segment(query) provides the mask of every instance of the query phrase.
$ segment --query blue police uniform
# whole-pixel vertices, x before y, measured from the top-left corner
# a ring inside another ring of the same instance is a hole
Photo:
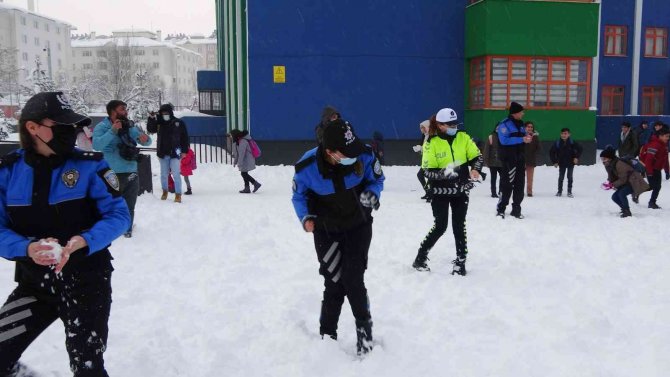
[[[372,209],[361,204],[360,196],[373,195],[378,199],[383,189],[384,176],[380,164],[369,147],[357,159],[354,165],[333,165],[324,160],[322,146],[307,152],[296,165],[293,186],[292,202],[296,213],[303,226],[307,220],[313,220],[315,225],[314,239],[317,256],[320,266],[319,272],[324,278],[324,290],[320,320],[320,333],[337,339],[337,326],[343,300],[347,297],[355,317],[359,341],[358,348],[361,352],[362,337],[370,341],[372,324],[368,297],[364,282],[364,274],[367,267],[368,252],[372,235]]]
[[[521,203],[524,197],[525,175],[525,145],[523,139],[526,134],[523,121],[514,119],[511,115],[499,123],[497,129],[499,141],[499,156],[502,163],[501,174],[501,194],[497,207],[497,213],[504,218],[505,210],[509,202],[511,196],[513,200],[511,215],[517,217],[522,218],[521,211]]]
[[[76,150],[69,157],[53,156],[45,157],[29,151],[19,150],[0,159],[0,257],[16,262],[15,279],[18,285],[0,311],[0,377],[11,373],[22,353],[37,336],[58,318],[62,319],[67,334],[66,345],[70,358],[70,364],[75,376],[106,376],[103,359],[108,334],[107,323],[111,302],[111,255],[108,248],[112,241],[125,232],[130,222],[128,208],[118,192],[118,179],[99,152],[87,152]],[[73,253],[58,277],[50,267],[36,265],[27,254],[28,244],[47,237],[57,238],[63,246],[72,236],[82,236],[89,245]]]

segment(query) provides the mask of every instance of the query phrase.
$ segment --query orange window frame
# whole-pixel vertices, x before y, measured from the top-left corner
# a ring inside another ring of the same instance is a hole
[[[603,104],[606,102],[610,104],[609,109],[611,110],[600,115],[623,115],[624,100],[625,92],[625,88],[622,86],[603,86],[601,94],[601,108],[605,107]],[[620,113],[613,112],[612,110],[615,106],[612,105],[617,102],[622,112]],[[620,93],[615,92],[618,89],[620,89]]]
[[[623,25],[605,25],[605,47],[604,56],[627,56],[627,26]],[[614,51],[616,48],[616,41],[617,37],[621,37],[622,43],[622,51],[619,55],[616,51],[610,52],[606,49],[609,44],[608,41],[609,37],[613,39],[613,44],[612,44]],[[617,31],[621,28],[621,32]]]
[[[668,56],[668,28],[656,27],[647,27],[645,30],[645,50],[644,57],[667,58]],[[662,38],[663,52],[660,56],[655,54],[657,45],[657,40],[659,37]],[[652,49],[651,54],[648,54],[646,50],[646,42],[650,37],[652,41]],[[659,29],[664,31],[663,35],[658,35]]]
[[[665,97],[665,91],[664,87],[651,86],[642,87],[642,108],[641,115],[662,115],[664,111]],[[660,97],[661,103],[661,108],[657,113],[652,111],[653,109],[654,100]]]
[[[510,96],[511,84],[521,84],[526,85],[526,96],[523,107],[537,109],[588,109],[590,105],[591,85],[591,58],[585,58],[568,57],[516,56],[505,56],[491,55],[472,59],[470,65],[470,89],[469,98],[471,99],[470,108],[475,109],[487,108],[496,109],[503,109],[507,107],[511,101]],[[545,106],[530,106],[530,89],[532,84],[541,84],[546,85],[547,91],[547,102]],[[586,62],[587,66],[587,76],[585,81],[570,82],[570,62],[574,60]],[[547,81],[531,81],[531,63],[534,60],[547,60]],[[503,84],[507,86],[506,103],[504,106],[495,106],[491,105],[491,84]],[[492,59],[507,59],[507,80],[491,80]],[[569,104],[570,98],[569,91],[572,86],[586,87],[585,106],[572,106]],[[553,106],[549,105],[551,97],[551,85],[565,85],[565,102],[564,106]],[[512,79],[512,67],[514,61],[525,61],[526,65],[526,79],[522,80],[516,79]],[[552,65],[556,62],[564,63],[566,67],[565,80],[554,81],[552,77]],[[484,85],[485,95],[485,100],[483,105],[472,105],[473,88]],[[484,58],[486,62],[485,72],[486,72],[485,80],[473,80],[475,67]]]

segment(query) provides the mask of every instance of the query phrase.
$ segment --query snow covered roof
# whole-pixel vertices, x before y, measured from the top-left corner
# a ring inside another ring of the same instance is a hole
[[[185,39],[174,41],[173,39],[173,43],[178,45],[187,44],[201,45],[202,44],[217,44],[217,39],[215,38],[205,38],[201,39]]]
[[[56,22],[70,26],[73,30],[77,29],[71,23],[60,20],[27,10],[27,9],[16,6],[10,5],[4,2],[0,2],[0,10],[4,9],[5,10],[13,10],[39,17]]]
[[[188,52],[193,54],[200,55],[192,51],[171,43],[167,43],[144,37],[132,37],[112,38],[106,37],[108,38],[84,39],[72,39],[71,44],[72,48],[97,48],[116,43],[117,46],[121,47],[125,46],[140,47],[165,47],[182,51]]]

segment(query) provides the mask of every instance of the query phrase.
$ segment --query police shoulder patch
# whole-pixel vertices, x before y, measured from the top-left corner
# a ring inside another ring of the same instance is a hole
[[[373,171],[376,176],[379,177],[383,175],[382,167],[380,162],[379,159],[375,159],[373,167]]]
[[[108,191],[114,195],[119,194],[120,187],[120,183],[118,177],[112,169],[108,168],[101,170],[97,173],[103,180],[108,188]]]
[[[79,171],[75,169],[71,169],[63,173],[63,174],[61,178],[66,187],[70,188],[74,188],[74,187],[77,183],[79,179],[80,175]]]

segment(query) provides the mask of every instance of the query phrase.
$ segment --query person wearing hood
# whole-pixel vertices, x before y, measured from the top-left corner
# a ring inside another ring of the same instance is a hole
[[[498,124],[497,132],[499,139],[499,155],[503,165],[501,173],[501,195],[497,207],[497,214],[495,215],[504,219],[506,208],[512,196],[513,201],[511,215],[519,219],[523,219],[524,217],[521,212],[521,203],[524,197],[525,169],[525,149],[524,144],[528,144],[532,142],[532,137],[526,134],[525,126],[522,119],[524,115],[524,110],[523,106],[516,102],[510,103],[509,116]]]
[[[235,129],[228,133],[232,139],[234,166],[237,166],[241,173],[244,183],[244,188],[239,192],[244,194],[257,192],[262,185],[248,173],[256,168],[256,164],[255,159],[251,151],[251,144],[252,140],[247,130],[242,131]],[[253,190],[250,189],[250,185],[253,185]]]
[[[0,309],[0,376],[34,376],[29,368],[19,362],[21,355],[54,321],[61,320],[65,331],[65,342],[70,368],[75,377],[106,376],[103,355],[106,349],[109,329],[108,322],[112,300],[112,256],[109,249],[111,243],[125,232],[130,224],[130,214],[119,190],[119,180],[100,152],[83,151],[75,148],[76,127],[88,126],[92,120],[74,112],[63,92],[42,92],[31,97],[24,105],[18,126],[21,148],[0,159],[0,257],[16,263],[14,277],[17,285]]]
[[[189,138],[186,125],[182,120],[174,116],[173,106],[170,104],[162,104],[158,114],[152,112],[147,121],[147,130],[151,133],[157,133],[157,155],[160,161],[161,173],[161,181],[162,193],[161,200],[166,200],[168,196],[168,174],[172,174],[175,184],[175,202],[181,203],[182,199],[182,185],[180,173],[180,160],[185,157],[190,147]]]
[[[370,303],[364,281],[364,275],[368,265],[368,253],[372,238],[372,211],[378,209],[384,178],[381,164],[370,148],[361,141],[347,122],[338,119],[329,123],[324,130],[322,142],[319,146],[306,152],[295,166],[292,201],[296,215],[304,231],[312,233],[320,268],[318,273],[324,277],[324,288],[320,319],[320,335],[336,340],[339,319],[343,302],[347,297],[355,319],[357,339],[357,351],[360,356],[373,350],[372,322]]]
[[[323,131],[328,123],[341,118],[341,116],[337,109],[331,106],[326,106],[322,111],[320,121],[315,128],[315,132],[317,144],[320,145],[323,140]]]
[[[452,274],[466,275],[466,258],[468,254],[466,230],[466,218],[469,201],[469,192],[474,186],[473,181],[479,180],[483,164],[483,158],[478,148],[470,136],[463,131],[458,130],[458,121],[456,112],[450,108],[444,108],[437,113],[434,119],[438,130],[437,135],[433,136],[424,144],[422,166],[432,192],[432,199],[431,204],[434,221],[434,225],[421,243],[412,266],[419,271],[430,271],[427,264],[429,252],[445,232],[448,226],[450,207],[452,212],[452,226],[456,249],[456,259],[452,260],[453,267]]]

